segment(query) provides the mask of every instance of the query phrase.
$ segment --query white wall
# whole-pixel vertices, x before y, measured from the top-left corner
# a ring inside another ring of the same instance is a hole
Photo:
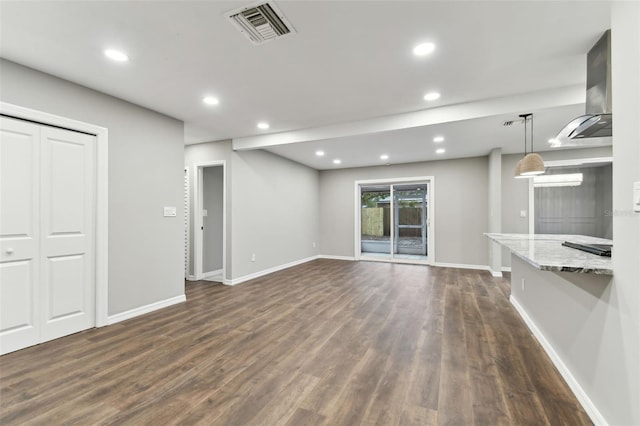
[[[203,217],[203,272],[217,271],[223,268],[223,195],[224,180],[223,177],[223,166],[203,167],[203,209],[207,211],[207,216]]]
[[[189,251],[190,257],[188,274],[191,276],[195,275],[194,245],[195,239],[193,234],[194,230],[195,218],[193,208],[193,203],[195,199],[194,188],[194,184],[197,178],[196,171],[196,165],[202,163],[210,163],[216,161],[225,161],[225,168],[226,180],[225,184],[226,196],[226,251],[227,255],[225,269],[226,278],[232,277],[231,256],[231,247],[232,243],[231,224],[233,220],[231,213],[231,207],[233,195],[231,192],[231,172],[233,168],[232,161],[232,157],[231,140],[224,141],[214,142],[191,145],[186,146],[184,150],[184,163],[188,170],[190,186],[189,191],[189,197],[191,204],[189,211],[190,215],[189,221],[190,225],[189,233],[191,237],[189,243],[190,244]]]
[[[318,203],[318,171],[262,150],[242,151],[233,153],[233,172],[231,182],[233,197],[232,213],[233,217],[232,231],[233,235],[232,260],[233,279],[237,279],[262,271],[317,255],[319,249],[313,247],[313,243],[318,241],[319,208]],[[255,262],[250,259],[255,254]]]
[[[404,177],[435,176],[435,262],[486,266],[488,263],[487,242],[482,233],[487,232],[488,220],[488,157],[477,157],[454,160],[446,160],[375,167],[320,171],[320,229],[321,241],[320,252],[324,255],[352,257],[355,255],[354,238],[355,227],[354,210],[354,184],[355,180],[400,178]]]
[[[614,2],[612,8],[612,109],[614,113],[613,134],[613,237],[614,245],[613,260],[614,278],[612,299],[607,314],[604,327],[606,337],[619,335],[619,341],[603,341],[603,356],[599,360],[598,368],[602,371],[595,383],[593,397],[611,424],[640,424],[640,224],[640,214],[632,212],[632,184],[640,180],[640,2]]]
[[[184,238],[182,205],[183,201],[183,122],[41,72],[4,60],[0,60],[0,100],[5,102],[108,128],[109,136],[109,285],[108,314],[112,315],[184,294],[183,267]],[[163,218],[163,206],[177,206],[178,216],[171,218]]]
[[[214,161],[225,160],[227,169],[227,254],[226,279],[231,281],[317,255],[319,250],[312,245],[319,242],[318,229],[319,218],[318,195],[318,171],[262,150],[233,152],[231,148],[231,141],[220,141],[186,146],[185,163],[194,177],[195,164]],[[254,253],[256,261],[251,260]]]

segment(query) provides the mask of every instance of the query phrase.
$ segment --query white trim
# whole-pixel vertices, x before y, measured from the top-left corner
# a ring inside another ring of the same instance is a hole
[[[224,269],[217,269],[219,270],[210,271],[203,274],[203,278],[201,279],[206,279],[213,276],[219,275],[224,273]]]
[[[403,264],[410,264],[428,266],[433,266],[428,260],[410,259],[400,258],[388,258],[372,256],[365,256],[360,257],[359,261],[381,262]]]
[[[361,202],[362,196],[361,189],[361,185],[358,181],[354,181],[355,194],[354,201],[354,260],[360,260],[361,254],[361,245],[360,241],[361,237]]]
[[[317,255],[318,259],[325,259],[338,260],[351,261],[355,261],[356,259],[355,257],[349,256],[345,256],[327,255]]]
[[[556,160],[548,161],[544,161],[545,168],[548,167],[569,166],[596,163],[610,162],[611,164],[613,161],[613,157],[592,157],[594,158],[572,159]]]
[[[188,166],[185,165],[184,167],[186,175],[187,190],[185,195],[186,199],[185,202],[187,211],[185,220],[187,229],[185,242],[186,246],[185,258],[186,268],[185,275],[185,279],[189,279],[191,268],[191,201],[191,174],[190,176],[191,171]]]
[[[312,261],[318,259],[318,256],[316,255],[284,264],[270,268],[250,274],[237,278],[228,280],[224,280],[224,284],[233,286],[253,279],[295,266]]]
[[[451,263],[441,262],[435,262],[432,266],[440,267],[453,268],[464,269],[481,270],[485,271],[492,272],[488,265],[466,264]]]
[[[13,117],[27,119],[37,122],[92,134],[96,136],[96,195],[95,258],[95,327],[107,326],[108,320],[108,192],[108,129],[106,128],[83,122],[3,102],[0,102],[0,112]]]
[[[430,265],[435,265],[436,254],[435,239],[435,176],[419,176],[417,177],[409,177],[359,180],[354,181],[355,194],[354,211],[354,248],[355,260],[366,260],[362,258],[361,245],[361,210],[360,206],[361,194],[361,187],[364,185],[377,185],[379,184],[390,185],[390,199],[393,200],[393,185],[401,183],[427,183],[428,191],[427,235],[428,256],[425,262],[417,261],[407,262],[407,259],[395,258],[392,256],[388,259],[383,259],[366,258],[367,261],[381,261],[393,263],[414,263]],[[390,216],[390,223],[394,224],[393,209],[391,209]],[[393,247],[393,242],[394,234],[390,235],[390,246]]]
[[[503,276],[502,272],[498,272],[491,269],[489,269],[489,271],[493,277],[500,278],[504,277]]]
[[[194,274],[196,280],[201,280],[205,277],[202,268],[203,263],[202,254],[203,251],[202,246],[203,242],[200,230],[202,226],[202,215],[200,214],[202,209],[202,190],[203,186],[202,181],[202,169],[206,167],[214,167],[219,166],[223,167],[223,228],[222,277],[224,282],[227,283],[227,271],[226,269],[227,259],[227,173],[226,160],[214,160],[216,161],[198,162],[192,166],[195,173],[194,184],[194,206],[193,210],[194,222],[193,230],[195,235],[194,242]]]
[[[511,268],[512,267],[502,267],[501,270],[503,272],[510,272],[512,271]]]
[[[197,281],[196,277],[194,276],[196,275],[188,275],[187,280],[188,281]]]
[[[529,208],[528,223],[528,234],[535,234],[535,220],[534,216],[535,208],[535,194],[534,190],[533,179],[527,179],[528,183],[528,204]]]
[[[518,302],[512,294],[509,300],[534,336],[543,348],[570,388],[595,425],[608,425],[605,419],[580,385],[569,369],[555,350],[552,344],[547,340],[523,307]]]
[[[130,319],[142,315],[186,301],[186,297],[185,294],[139,307],[117,314],[109,316],[107,325],[110,325]]]

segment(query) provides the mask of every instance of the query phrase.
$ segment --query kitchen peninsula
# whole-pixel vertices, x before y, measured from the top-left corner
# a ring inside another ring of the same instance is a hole
[[[587,273],[613,275],[611,257],[599,256],[572,248],[563,246],[561,242],[568,241],[584,244],[612,244],[611,240],[587,236],[550,234],[510,234],[488,233],[486,237],[509,249],[511,253],[528,263],[535,268],[544,271]]]
[[[621,303],[616,300],[613,276],[612,258],[600,256],[561,245],[564,240],[585,244],[612,244],[611,240],[585,236],[534,234],[506,234],[490,233],[485,235],[491,240],[511,250],[511,302],[547,353],[592,419],[602,419],[601,415],[588,397],[603,373],[592,367],[602,362],[602,348],[606,345],[614,345],[620,342],[605,340],[601,331],[611,319],[607,309],[611,304]]]

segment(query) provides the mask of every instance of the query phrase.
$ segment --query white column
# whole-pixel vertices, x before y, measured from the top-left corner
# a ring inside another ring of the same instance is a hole
[[[489,210],[488,215],[489,220],[488,227],[488,232],[493,233],[500,233],[502,230],[502,169],[502,155],[500,147],[490,151],[488,164],[489,170],[489,199],[488,206]],[[489,248],[489,266],[493,276],[502,276],[502,248],[492,240],[488,240]]]

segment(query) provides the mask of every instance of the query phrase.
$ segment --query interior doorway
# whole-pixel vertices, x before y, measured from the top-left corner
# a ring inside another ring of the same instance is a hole
[[[355,245],[356,259],[410,263],[430,264],[433,258],[434,242],[432,229],[433,219],[433,177],[419,177],[406,179],[356,181],[356,232]]]
[[[224,283],[226,276],[225,270],[226,266],[226,188],[225,165],[224,161],[201,164],[196,167],[196,184],[194,214],[194,227],[195,275],[197,280],[205,280]]]

